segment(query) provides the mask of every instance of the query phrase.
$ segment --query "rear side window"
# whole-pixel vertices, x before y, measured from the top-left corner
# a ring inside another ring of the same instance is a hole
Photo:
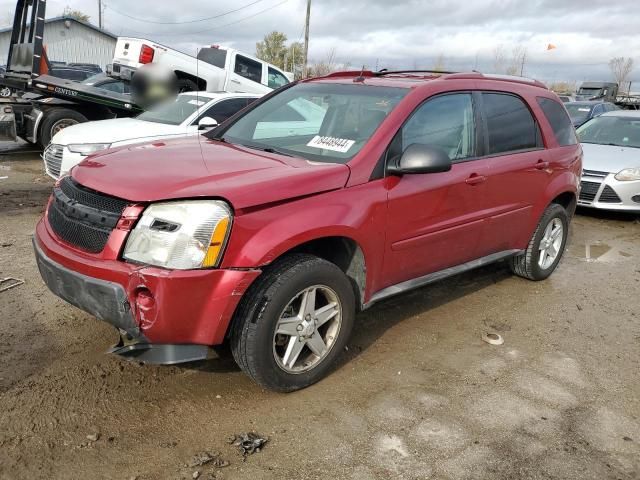
[[[554,100],[542,97],[538,97],[537,100],[542,110],[554,133],[555,138],[560,146],[574,145],[577,144],[577,138],[571,121],[564,107]]]
[[[214,48],[203,48],[198,52],[197,57],[198,59],[205,62],[217,67],[224,69],[225,68],[227,52],[226,50]]]
[[[483,102],[488,134],[488,154],[497,154],[538,148],[538,127],[529,109],[521,99],[515,96],[508,94],[483,93]]]
[[[459,160],[475,156],[475,127],[472,98],[471,94],[464,93],[439,96],[430,100],[417,109],[402,129],[402,151],[412,144],[422,144],[440,147],[447,153],[452,160]]]
[[[236,60],[234,72],[239,75],[250,80],[260,83],[262,79],[262,64],[258,62],[240,55],[236,55]]]

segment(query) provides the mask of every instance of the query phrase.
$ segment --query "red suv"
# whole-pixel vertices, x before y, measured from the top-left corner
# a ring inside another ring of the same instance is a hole
[[[507,259],[515,275],[542,281],[553,272],[562,256],[579,186],[582,153],[567,113],[557,96],[535,81],[470,73],[439,75],[422,72],[347,72],[288,85],[258,101],[202,137],[124,147],[91,156],[56,184],[44,218],[38,224],[33,245],[43,279],[56,295],[120,329],[121,341],[111,352],[146,362],[175,363],[206,358],[208,347],[228,342],[239,366],[261,386],[288,392],[313,384],[329,372],[350,336],[356,313],[385,298],[496,260]]]

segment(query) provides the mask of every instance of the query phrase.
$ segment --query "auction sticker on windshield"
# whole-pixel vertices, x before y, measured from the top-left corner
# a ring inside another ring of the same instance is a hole
[[[351,147],[355,144],[355,140],[344,139],[333,137],[317,135],[306,145],[310,147],[334,151],[342,153],[348,152]]]

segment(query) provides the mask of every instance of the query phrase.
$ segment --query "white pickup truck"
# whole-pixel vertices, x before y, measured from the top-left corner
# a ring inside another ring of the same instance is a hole
[[[165,65],[175,72],[178,79],[178,88],[179,92],[196,91],[246,93],[265,94],[290,82],[291,76],[273,65],[241,52],[216,46],[201,48],[195,57],[145,39],[126,37],[118,37],[110,74],[112,76],[130,80],[135,71],[143,65],[151,63]]]

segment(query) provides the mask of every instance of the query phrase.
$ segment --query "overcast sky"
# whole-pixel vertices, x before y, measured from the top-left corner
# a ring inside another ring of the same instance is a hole
[[[638,63],[632,78],[640,83],[640,7],[638,0],[506,0],[312,0],[309,60],[320,60],[335,48],[338,60],[356,67],[432,68],[440,55],[444,55],[446,68],[454,70],[473,69],[489,72],[493,70],[495,49],[501,45],[508,57],[516,46],[527,48],[525,74],[547,81],[564,80],[609,80],[611,76],[607,63],[611,57],[632,56]],[[198,46],[217,43],[254,53],[255,43],[272,30],[283,31],[291,41],[302,39],[306,0],[237,0],[233,2],[212,0],[105,0],[105,28],[119,35],[142,36],[188,52],[195,52]],[[95,24],[98,18],[97,0],[48,0],[47,18],[60,15],[66,5],[87,13]],[[185,22],[223,14],[235,9],[239,10],[210,20],[177,25],[148,22]],[[16,0],[0,0],[0,12],[13,11]],[[120,13],[146,20],[141,21],[128,18]],[[557,49],[547,50],[547,44],[554,44]]]

